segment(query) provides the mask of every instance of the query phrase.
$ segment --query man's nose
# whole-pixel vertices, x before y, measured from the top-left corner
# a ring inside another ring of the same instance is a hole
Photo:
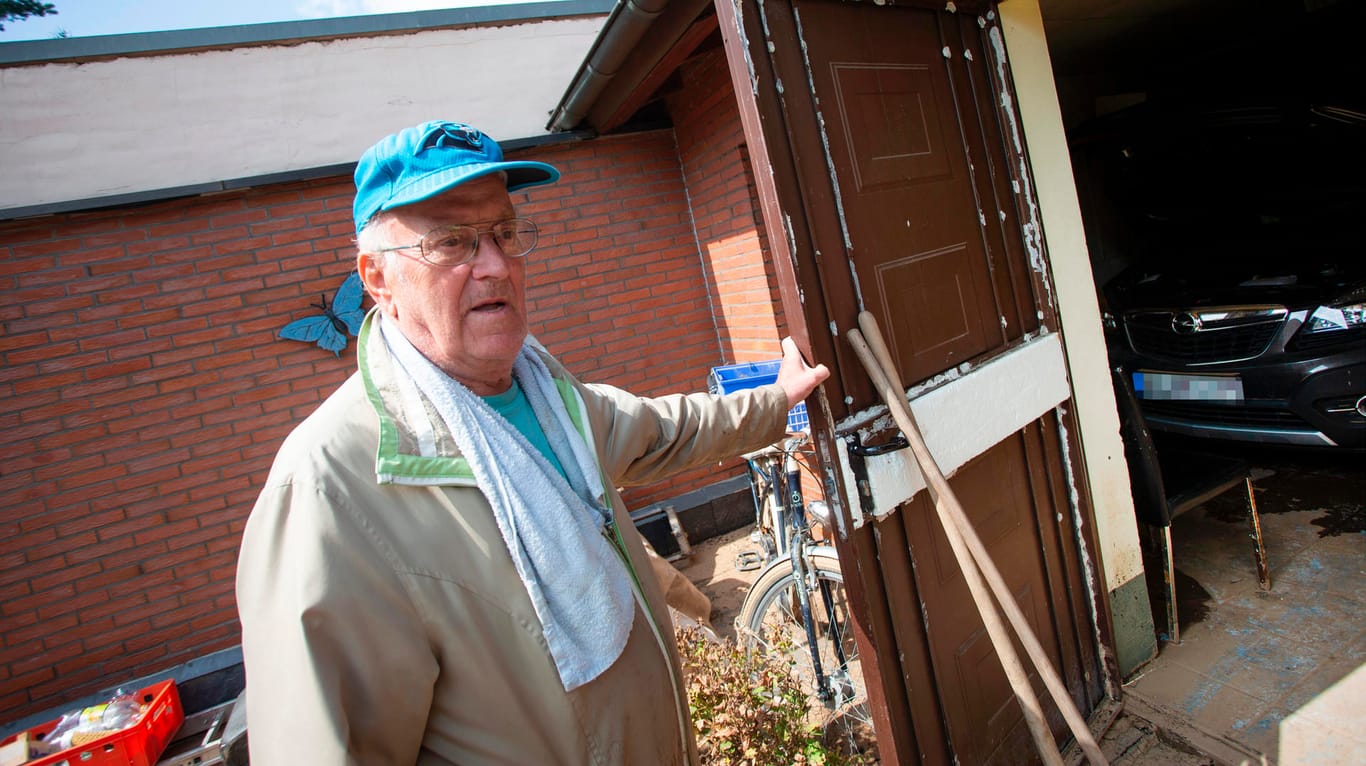
[[[492,232],[481,232],[476,247],[476,251],[471,263],[472,273],[475,278],[500,278],[505,277],[510,273],[511,263],[514,259],[504,254],[501,248],[497,243]]]

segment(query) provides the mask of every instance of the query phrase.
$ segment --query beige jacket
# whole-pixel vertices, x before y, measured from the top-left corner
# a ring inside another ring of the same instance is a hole
[[[563,690],[534,612],[485,499],[452,447],[437,456],[416,454],[414,432],[396,408],[394,371],[379,332],[367,321],[359,340],[359,370],[286,439],[245,529],[238,569],[237,596],[243,631],[250,755],[253,764],[650,764],[697,763],[685,692],[666,607],[644,549],[617,492],[608,490],[618,529],[615,537],[634,571],[639,606],[626,650],[605,674],[568,694]],[[546,356],[568,410],[597,454],[607,488],[647,482],[776,441],[783,435],[787,405],[783,390],[774,384],[720,398],[703,394],[641,399],[609,386],[580,384]],[[376,476],[428,482],[427,487],[381,482]]]

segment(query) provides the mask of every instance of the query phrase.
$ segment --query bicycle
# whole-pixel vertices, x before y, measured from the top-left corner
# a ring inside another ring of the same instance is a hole
[[[822,500],[804,501],[801,489],[801,470],[812,471],[804,461],[802,447],[810,441],[806,434],[798,434],[746,456],[756,512],[756,528],[752,536],[760,550],[741,553],[737,564],[742,570],[763,567],[745,598],[736,621],[736,632],[750,646],[767,654],[781,654],[812,701],[813,717],[827,735],[836,734],[860,751],[872,735],[872,725],[842,572],[835,549],[817,540],[812,530],[812,516],[825,530],[831,528],[828,506]]]

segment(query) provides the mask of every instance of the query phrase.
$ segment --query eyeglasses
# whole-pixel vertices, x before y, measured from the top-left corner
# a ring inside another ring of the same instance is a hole
[[[528,219],[514,218],[494,223],[483,229],[469,225],[456,225],[442,226],[430,231],[418,242],[407,245],[377,249],[376,253],[383,253],[418,248],[423,259],[434,265],[444,267],[455,267],[471,261],[477,253],[481,236],[486,233],[490,235],[503,254],[508,257],[523,257],[535,247],[538,237],[538,230],[534,222]]]

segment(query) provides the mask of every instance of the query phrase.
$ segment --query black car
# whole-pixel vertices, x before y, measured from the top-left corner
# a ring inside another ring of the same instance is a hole
[[[1101,233],[1088,223],[1088,243],[1129,264],[1102,287],[1111,362],[1131,378],[1149,428],[1208,438],[1329,447],[1366,448],[1366,231],[1366,111],[1342,107],[1313,105],[1214,109],[1145,109],[1091,128],[1074,144],[1098,174],[1103,197],[1112,205]]]

